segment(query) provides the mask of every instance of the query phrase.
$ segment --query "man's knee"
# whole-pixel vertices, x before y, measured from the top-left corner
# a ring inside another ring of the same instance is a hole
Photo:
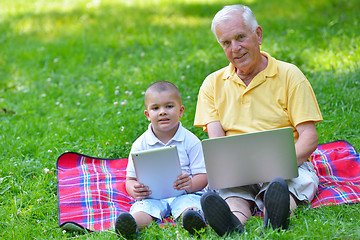
[[[232,212],[241,222],[243,224],[251,217],[252,213],[251,209],[252,209],[253,204],[251,201],[238,197],[228,197],[226,200],[227,204],[229,205],[230,209]]]

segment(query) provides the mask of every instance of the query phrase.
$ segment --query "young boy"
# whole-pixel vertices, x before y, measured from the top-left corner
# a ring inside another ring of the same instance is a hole
[[[174,188],[178,190],[185,190],[187,194],[176,197],[164,199],[150,199],[146,198],[151,194],[151,189],[139,182],[137,180],[132,159],[130,153],[127,169],[126,187],[127,191],[136,201],[131,208],[129,213],[121,213],[118,217],[115,224],[115,231],[128,239],[138,234],[138,231],[148,226],[152,221],[161,222],[162,218],[167,218],[171,213],[174,219],[178,219],[182,216],[184,228],[192,234],[201,229],[207,227],[201,212],[200,195],[195,193],[203,189],[207,184],[206,172],[201,143],[199,139],[192,133],[188,130],[184,128],[179,120],[183,115],[184,109],[178,88],[172,83],[165,81],[160,81],[152,84],[147,89],[145,95],[145,115],[150,122],[148,129],[132,145],[131,152],[156,148],[171,145],[176,145],[178,150],[182,173],[174,183]]]

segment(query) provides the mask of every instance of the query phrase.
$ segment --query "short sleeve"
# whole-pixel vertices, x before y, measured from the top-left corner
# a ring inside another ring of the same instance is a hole
[[[190,160],[190,164],[191,174],[193,175],[202,173],[206,173],[206,169],[205,164],[202,147],[200,140],[188,151],[188,156]]]
[[[128,163],[126,170],[126,177],[129,177],[136,178],[136,175],[133,162],[131,155],[132,154],[129,154]]]
[[[141,140],[142,138],[140,137],[134,142],[131,148],[128,159],[128,164],[126,170],[126,177],[129,177],[136,178],[136,174],[133,161],[131,154],[131,153],[143,150],[145,149],[141,146]]]
[[[322,121],[323,119],[317,102],[316,97],[310,84],[308,80],[304,79],[304,81],[302,81],[293,88],[289,95],[288,104],[289,117],[293,125],[296,126],[301,123],[312,121],[316,123]]]
[[[200,127],[204,127],[204,131],[207,131],[206,126],[209,122],[219,121],[219,116],[215,106],[214,95],[215,90],[214,87],[214,82],[215,78],[212,74],[207,77],[204,81],[199,91],[198,99],[196,109],[194,124],[194,126]]]

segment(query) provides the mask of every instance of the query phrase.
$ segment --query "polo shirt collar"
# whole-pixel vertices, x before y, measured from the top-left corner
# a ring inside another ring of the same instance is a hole
[[[262,51],[261,50],[261,54],[266,57],[267,57],[268,61],[268,65],[267,66],[262,72],[264,75],[264,77],[269,78],[274,77],[277,73],[277,69],[276,60],[267,53]]]
[[[145,132],[145,136],[146,140],[149,145],[154,145],[159,143],[163,145],[165,144],[161,142],[155,135],[152,130],[152,126],[151,122],[148,126],[148,131]],[[181,122],[179,122],[179,126],[177,131],[171,140],[166,144],[165,145],[168,145],[172,143],[170,142],[176,141],[180,142],[185,140],[185,134]]]
[[[266,57],[267,57],[268,61],[268,64],[266,68],[258,74],[262,74],[265,78],[269,78],[274,77],[277,73],[277,69],[275,59],[273,58],[267,53],[263,51],[261,51],[261,54]],[[227,67],[224,73],[224,80],[231,79],[237,79],[241,82],[242,82],[238,76],[237,75],[235,70],[235,66],[231,63],[230,63],[228,69]]]

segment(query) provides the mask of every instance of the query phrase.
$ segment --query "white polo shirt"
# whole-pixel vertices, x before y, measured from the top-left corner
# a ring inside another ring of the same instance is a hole
[[[171,140],[166,144],[162,143],[155,135],[152,130],[150,122],[147,130],[133,143],[129,156],[127,170],[127,177],[132,177],[136,178],[136,175],[131,154],[133,152],[157,148],[166,146],[175,145],[177,146],[182,172],[187,174],[192,177],[193,175],[201,173],[206,173],[206,171],[202,147],[200,140],[193,133],[186,129],[182,125],[179,121],[179,127],[177,131]]]

